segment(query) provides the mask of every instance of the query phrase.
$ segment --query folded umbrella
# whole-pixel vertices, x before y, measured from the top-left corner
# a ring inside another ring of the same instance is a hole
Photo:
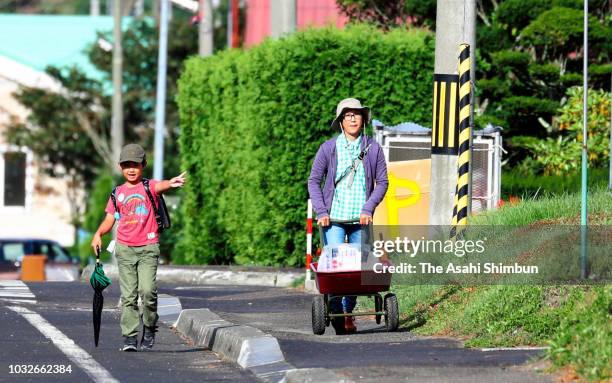
[[[90,284],[94,290],[93,303],[93,316],[94,336],[95,346],[98,347],[102,312],[104,300],[102,291],[112,283],[110,279],[104,274],[103,266],[100,262],[99,256],[100,250],[98,247],[96,250],[96,263],[95,268],[90,278]]]

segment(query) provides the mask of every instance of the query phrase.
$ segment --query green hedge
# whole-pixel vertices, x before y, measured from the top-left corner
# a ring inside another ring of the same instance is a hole
[[[183,168],[190,172],[182,206],[185,228],[174,261],[188,263],[229,263],[297,266],[303,264],[305,249],[305,227],[307,192],[306,182],[314,156],[320,143],[338,133],[329,129],[338,101],[347,97],[357,97],[373,108],[373,117],[389,124],[412,120],[428,127],[431,123],[431,94],[434,57],[434,40],[429,33],[418,30],[398,30],[385,34],[367,26],[354,26],[344,31],[332,28],[303,31],[277,41],[269,40],[247,51],[231,50],[205,59],[193,58],[186,62],[186,68],[179,81],[178,102],[181,120],[180,148]]]

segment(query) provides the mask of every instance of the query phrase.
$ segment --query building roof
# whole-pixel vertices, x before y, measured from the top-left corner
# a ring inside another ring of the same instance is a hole
[[[335,0],[296,0],[296,21],[298,29],[303,29],[309,27],[313,27],[331,25],[341,28],[348,22],[348,18],[341,14],[336,4]],[[245,32],[244,43],[247,48],[258,44],[270,35],[270,0],[246,0]]]
[[[9,14],[0,14],[0,55],[18,63],[39,71],[44,71],[47,66],[52,65],[60,67],[76,65],[84,71],[90,78],[102,79],[102,74],[89,61],[85,51],[86,47],[96,41],[96,31],[110,31],[113,27],[113,20],[111,16],[101,16],[51,15]],[[124,29],[129,21],[128,17],[123,19]]]

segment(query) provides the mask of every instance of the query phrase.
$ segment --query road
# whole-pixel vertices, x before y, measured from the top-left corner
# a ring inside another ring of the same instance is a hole
[[[114,284],[104,292],[105,302],[99,348],[94,347],[91,314],[92,290],[88,283],[61,282],[41,283],[27,283],[31,295],[26,295],[26,289],[7,288],[0,280],[0,315],[2,326],[0,341],[0,382],[90,382],[95,381],[136,383],[167,382],[256,382],[256,377],[249,372],[221,359],[212,352],[190,346],[167,326],[160,326],[154,349],[146,352],[128,353],[118,351],[122,341],[119,324],[120,312],[116,307],[119,299],[118,285]],[[19,373],[30,366],[51,366],[52,373]],[[12,298],[22,301],[8,301]],[[53,341],[44,335],[52,336]]]
[[[221,359],[212,352],[191,346],[167,326],[160,326],[155,348],[150,352],[124,353],[118,351],[122,341],[119,326],[120,310],[116,307],[119,298],[118,285],[114,284],[105,291],[105,303],[99,348],[94,348],[91,321],[92,290],[88,283],[29,283],[24,287],[7,286],[0,280],[0,311],[3,335],[0,339],[0,382],[84,382],[91,381],[128,382],[254,382],[258,379],[249,372]],[[160,284],[160,292],[180,297],[183,308],[208,308],[231,322],[256,327],[278,339],[287,362],[298,368],[324,367],[357,382],[550,382],[549,376],[537,374],[523,364],[538,355],[538,351],[482,351],[463,348],[460,342],[451,339],[418,337],[408,332],[387,333],[372,320],[362,317],[357,320],[359,333],[337,337],[329,327],[323,336],[312,335],[309,309],[313,295],[293,289],[242,286],[197,286]],[[30,365],[49,365],[65,371],[47,374],[15,373]]]

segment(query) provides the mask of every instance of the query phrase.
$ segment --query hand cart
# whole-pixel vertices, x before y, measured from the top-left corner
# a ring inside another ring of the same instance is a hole
[[[318,261],[309,265],[315,276],[316,284],[320,294],[313,298],[312,307],[312,322],[313,334],[322,335],[333,319],[340,317],[374,315],[376,323],[380,325],[383,315],[385,319],[385,325],[387,332],[396,331],[399,325],[399,309],[396,295],[390,292],[383,296],[379,293],[389,291],[391,280],[391,273],[387,272],[381,273],[376,273],[372,270],[346,271],[317,271]],[[334,299],[342,299],[343,296],[366,296],[374,299],[375,311],[351,313],[331,313],[330,302]],[[321,249],[324,243],[323,228],[319,226]],[[334,221],[329,223],[354,223],[359,221]],[[384,265],[390,265],[390,261],[380,261]]]

